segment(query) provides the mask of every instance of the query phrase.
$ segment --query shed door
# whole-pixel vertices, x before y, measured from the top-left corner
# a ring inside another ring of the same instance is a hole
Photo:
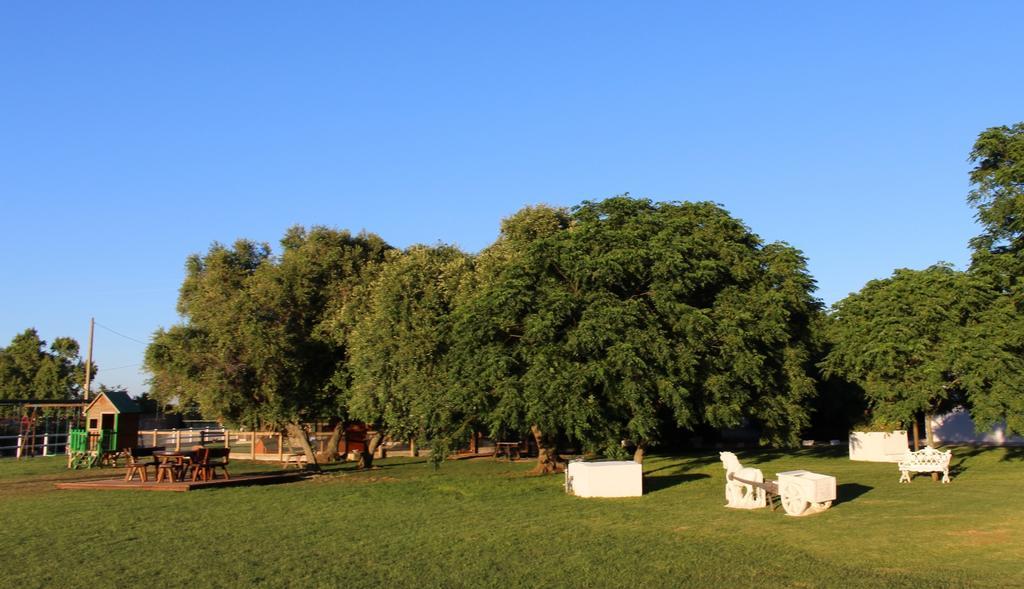
[[[111,430],[115,429],[115,414],[109,413],[105,413],[101,415],[101,429],[107,430]]]

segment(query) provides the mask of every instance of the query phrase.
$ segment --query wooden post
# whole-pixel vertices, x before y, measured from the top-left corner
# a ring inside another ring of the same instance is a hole
[[[42,452],[42,456],[48,456],[48,444],[49,446],[48,439],[48,433],[44,433],[43,440]]]
[[[181,434],[180,430],[175,429],[174,431],[175,437],[175,451],[180,451]]]
[[[224,446],[226,449],[230,449],[230,430],[225,429],[224,432]]]
[[[23,454],[23,437],[20,433],[17,439],[16,458],[20,459]]]
[[[95,323],[94,318],[90,318],[90,324],[89,341],[86,366],[84,389],[84,400],[88,401],[90,396],[91,376],[91,369],[93,348],[94,328]]]
[[[284,457],[283,456],[283,436],[281,432],[278,432],[277,435],[278,440],[277,441],[279,453],[279,457],[278,460],[283,462]]]
[[[256,432],[255,429],[252,433],[250,451],[251,459],[254,460],[256,459]]]
[[[152,442],[151,446],[156,448],[158,441],[158,439],[157,430],[154,429],[152,432]]]

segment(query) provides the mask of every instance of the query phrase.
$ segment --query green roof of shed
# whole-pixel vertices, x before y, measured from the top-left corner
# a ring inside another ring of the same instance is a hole
[[[87,412],[92,406],[101,396],[105,396],[114,406],[118,413],[124,414],[135,413],[141,413],[141,408],[125,391],[106,391],[98,394],[89,405],[86,409]]]

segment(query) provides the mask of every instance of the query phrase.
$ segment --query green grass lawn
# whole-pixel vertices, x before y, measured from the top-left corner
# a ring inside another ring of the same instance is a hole
[[[806,469],[838,477],[839,499],[829,511],[800,519],[765,510],[743,511],[724,508],[724,474],[716,452],[678,456],[651,456],[645,464],[645,496],[626,499],[585,499],[564,495],[561,476],[531,477],[529,462],[498,463],[485,459],[449,462],[437,471],[420,458],[379,460],[380,469],[360,473],[343,464],[311,480],[274,486],[212,489],[182,493],[53,490],[53,481],[115,475],[114,470],[66,471],[61,458],[0,459],[0,584],[6,587],[248,587],[434,587],[861,587],[916,586],[1020,587],[1024,585],[1024,465],[1020,451],[954,449],[954,482],[943,486],[920,474],[912,484],[899,484],[895,464],[849,462],[844,449],[739,453],[744,465],[761,467],[768,479],[783,470]],[[232,461],[232,474],[272,469],[271,465]]]

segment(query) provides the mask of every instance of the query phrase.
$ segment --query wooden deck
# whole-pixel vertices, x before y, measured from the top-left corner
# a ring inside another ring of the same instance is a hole
[[[113,479],[90,480],[84,481],[55,483],[56,489],[69,490],[129,490],[140,491],[185,492],[193,490],[224,487],[273,484],[296,481],[303,477],[303,473],[298,472],[258,475],[245,475],[235,476],[230,479],[217,479],[209,481],[187,481],[170,483],[166,482],[157,483],[152,480],[145,482],[137,481],[125,481],[123,476]]]

